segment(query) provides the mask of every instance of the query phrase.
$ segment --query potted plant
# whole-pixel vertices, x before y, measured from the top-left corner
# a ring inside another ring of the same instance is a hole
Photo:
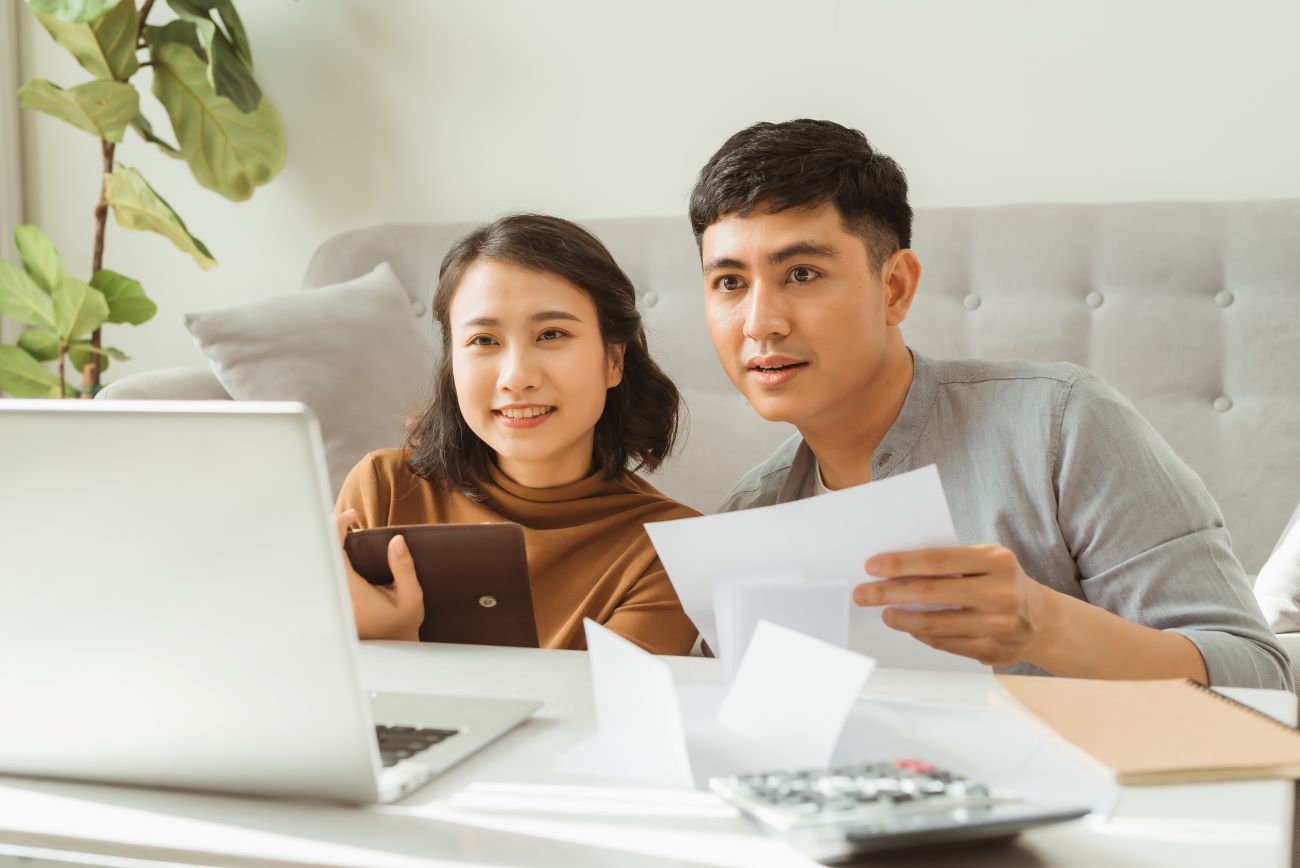
[[[166,0],[176,19],[160,25],[148,23],[156,0],[68,0],[26,0],[54,42],[67,50],[94,79],[66,89],[40,77],[27,82],[17,93],[23,108],[50,114],[100,139],[103,171],[95,215],[92,267],[87,280],[68,274],[52,240],[36,226],[20,226],[14,233],[22,265],[0,260],[0,314],[27,325],[14,345],[0,345],[0,390],[22,397],[93,397],[111,360],[128,358],[119,350],[102,343],[104,324],[142,324],[157,311],[139,282],[103,266],[105,230],[110,209],[121,227],[160,233],[205,269],[217,264],[210,251],[136,169],[118,162],[118,147],[129,129],[170,156],[186,161],[196,182],[234,201],[245,200],[277,174],[285,159],[285,136],[279,114],[253,78],[253,58],[247,34],[232,0]],[[156,133],[140,110],[140,94],[131,79],[146,66],[152,70],[152,90],[171,123],[171,142]],[[43,363],[57,362],[57,373]]]

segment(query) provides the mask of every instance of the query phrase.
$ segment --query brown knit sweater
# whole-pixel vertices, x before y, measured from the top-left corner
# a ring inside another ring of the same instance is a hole
[[[601,470],[569,485],[540,489],[523,487],[492,467],[491,478],[478,484],[486,499],[477,503],[418,477],[407,466],[403,449],[386,449],[369,454],[352,469],[340,492],[337,510],[356,509],[361,528],[396,525],[514,521],[523,527],[539,643],[544,648],[586,649],[582,620],[588,617],[653,653],[683,655],[690,651],[698,632],[685,614],[643,527],[643,523],[696,516],[697,512],[668,498],[633,473],[610,482]]]

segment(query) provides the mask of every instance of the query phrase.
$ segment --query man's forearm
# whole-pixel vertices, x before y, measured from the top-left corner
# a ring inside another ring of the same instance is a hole
[[[1044,639],[1030,648],[1025,660],[1057,676],[1120,679],[1190,678],[1208,685],[1208,671],[1200,651],[1192,641],[1179,633],[1161,630],[1134,623],[1097,606],[1044,587],[1047,618],[1042,633]]]

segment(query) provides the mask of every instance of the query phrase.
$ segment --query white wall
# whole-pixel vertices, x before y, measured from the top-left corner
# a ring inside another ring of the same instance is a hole
[[[159,317],[142,328],[114,327],[108,338],[136,357],[109,375],[169,365],[203,363],[180,322],[182,312],[295,288],[313,247],[332,233],[377,222],[485,219],[505,210],[536,209],[576,217],[681,214],[697,169],[729,133],[755,120],[822,115],[860,128],[909,172],[916,206],[1031,202],[1300,197],[1300,5],[1293,0],[1100,0],[1052,4],[1026,0],[803,0],[796,2],[661,0],[653,3],[418,0],[244,0],[240,5],[254,46],[258,78],[284,115],[290,137],[287,169],[249,202],[235,205],[197,187],[185,171],[130,135],[119,159],[140,168],[223,263],[206,274],[158,237],[109,228],[106,264],[142,280],[160,304]],[[24,131],[28,218],[46,227],[75,266],[88,267],[99,166],[97,143],[56,121],[27,114]],[[23,75],[41,74],[67,86],[83,75],[22,8],[20,34]]]

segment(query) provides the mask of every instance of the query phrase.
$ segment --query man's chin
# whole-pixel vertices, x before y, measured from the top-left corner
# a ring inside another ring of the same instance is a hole
[[[797,425],[798,420],[803,414],[799,412],[798,402],[787,399],[775,398],[768,396],[746,396],[751,406],[760,417],[769,422],[786,422]]]

